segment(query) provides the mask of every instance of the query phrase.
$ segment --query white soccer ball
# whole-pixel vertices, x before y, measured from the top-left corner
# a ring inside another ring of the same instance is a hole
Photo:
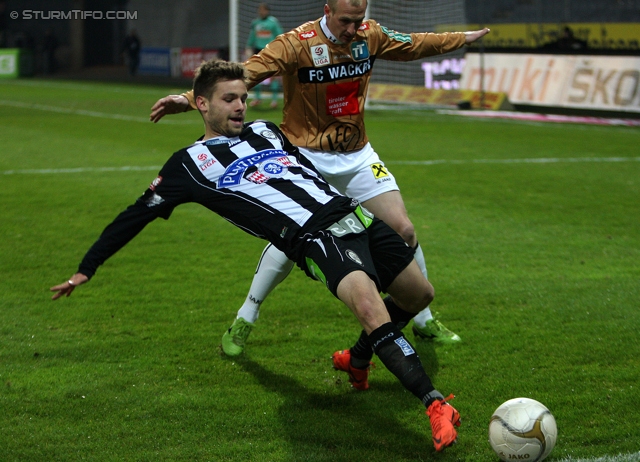
[[[527,398],[516,398],[505,402],[496,409],[491,418],[489,425],[489,441],[493,449],[501,460],[507,462],[517,461],[540,462],[548,456],[554,447],[557,439],[557,428],[555,419],[549,410],[542,404],[535,400]]]

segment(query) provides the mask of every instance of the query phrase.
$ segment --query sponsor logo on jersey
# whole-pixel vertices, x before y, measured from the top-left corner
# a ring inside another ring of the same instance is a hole
[[[319,45],[311,47],[311,51],[314,65],[315,67],[324,66],[330,64],[330,61],[328,47],[327,45]]]
[[[348,115],[360,114],[360,107],[358,99],[358,93],[360,85],[360,81],[352,81],[354,82],[349,82],[333,84],[327,86],[326,99],[326,107],[327,115],[331,115],[334,117],[338,117]]]
[[[263,131],[259,133],[259,135],[266,139],[275,140],[277,140],[278,139],[276,134],[273,131],[269,130],[263,130]]]
[[[150,185],[149,188],[151,191],[155,191],[156,187],[162,182],[162,176],[157,176]]]
[[[256,171],[252,173],[248,175],[247,175],[246,179],[252,182],[257,184],[261,184],[267,181],[269,178],[263,174],[257,171]]]
[[[317,34],[315,30],[313,30],[311,31],[303,32],[299,34],[299,38],[302,40],[307,40],[317,36]]]
[[[216,160],[212,158],[208,159],[199,165],[199,167],[200,171],[204,171],[208,169],[209,167],[213,166],[216,162]]]
[[[145,204],[149,207],[153,207],[159,205],[164,202],[164,199],[160,196],[154,192],[154,193],[145,200]]]
[[[278,159],[274,161],[268,161],[263,163],[258,166],[258,171],[262,174],[268,177],[273,178],[280,178],[287,174],[288,168],[280,163]]]
[[[347,257],[353,261],[361,266],[364,266],[362,261],[358,255],[357,254],[357,253],[349,249],[345,251]]]
[[[273,34],[272,34],[271,30],[267,29],[258,29],[260,30],[256,30],[256,36],[260,38],[266,39],[270,39],[271,38]]]
[[[369,58],[369,52],[367,44],[365,41],[357,41],[359,42],[354,42],[350,45],[352,56],[355,61],[362,61]]]
[[[373,173],[375,179],[379,179],[384,178],[389,176],[388,170],[386,168],[383,163],[375,163],[370,165],[370,167]]]
[[[360,77],[368,74],[371,72],[375,58],[369,57],[361,62],[356,63],[352,62],[333,64],[320,68],[310,67],[298,69],[298,78],[300,83],[324,83],[331,82],[343,79],[348,79]]]
[[[201,152],[196,154],[196,158],[198,162],[196,162],[200,171],[204,172],[206,170],[217,162],[215,158],[211,156],[208,152]]]
[[[415,352],[415,351],[410,344],[404,337],[401,337],[394,340],[394,341],[401,349],[404,355],[404,356],[408,356],[416,353]]]
[[[381,26],[381,28],[384,34],[385,34],[392,40],[398,41],[406,43],[412,43],[412,40],[411,35],[397,32],[393,30],[387,28],[383,26]]]
[[[252,167],[257,166],[269,160],[273,160],[287,155],[287,151],[277,150],[263,150],[263,151],[240,158],[231,163],[217,181],[217,187],[222,188],[239,185],[241,181],[248,169]]]
[[[362,31],[369,30],[370,28],[369,24],[367,23],[362,23],[358,30]]]
[[[321,150],[326,151],[331,151],[346,152],[353,151],[360,142],[363,134],[357,124],[346,122],[337,121],[325,128],[322,135],[320,145]]]

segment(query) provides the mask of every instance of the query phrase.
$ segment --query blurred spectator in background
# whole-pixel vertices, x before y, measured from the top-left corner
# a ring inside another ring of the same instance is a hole
[[[579,39],[574,36],[573,30],[569,27],[565,26],[562,31],[561,36],[555,41],[544,45],[543,48],[553,51],[568,52],[584,50],[587,48],[587,42]]]
[[[125,38],[123,46],[123,52],[125,55],[125,61],[128,67],[129,75],[134,76],[136,73],[139,65],[140,59],[141,42],[137,34],[135,29],[131,29],[129,33]]]
[[[250,33],[245,51],[246,59],[259,52],[270,42],[277,36],[283,33],[281,26],[277,18],[270,14],[270,6],[266,3],[260,3],[258,7],[258,17],[251,22]],[[272,100],[270,105],[271,109],[277,107],[277,97],[279,86],[278,78],[274,77],[261,83],[270,85],[272,93]],[[257,84],[253,89],[256,98],[250,104],[250,106],[256,106],[260,104],[261,92],[261,84]]]
[[[58,41],[56,37],[53,32],[53,28],[48,28],[45,34],[43,44],[43,63],[44,73],[48,75],[55,73],[57,69],[56,51],[58,47]]]

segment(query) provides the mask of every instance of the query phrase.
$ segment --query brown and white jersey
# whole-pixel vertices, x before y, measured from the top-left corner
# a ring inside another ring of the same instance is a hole
[[[409,61],[449,52],[461,48],[465,43],[465,33],[400,33],[386,28],[373,20],[364,21],[352,42],[348,44],[336,43],[324,33],[320,18],[279,36],[245,63],[249,88],[270,77],[283,76],[284,102],[282,130],[294,145],[327,152],[349,152],[361,149],[368,143],[364,122],[364,105],[372,70],[377,59],[397,61]],[[188,97],[194,108],[192,92]]]

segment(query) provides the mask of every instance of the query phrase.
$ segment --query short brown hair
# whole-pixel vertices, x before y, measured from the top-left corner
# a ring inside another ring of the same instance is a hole
[[[216,84],[220,81],[241,80],[245,81],[245,68],[241,63],[224,61],[220,59],[214,58],[201,64],[195,71],[193,86],[194,97],[202,96],[209,100],[213,94]]]

